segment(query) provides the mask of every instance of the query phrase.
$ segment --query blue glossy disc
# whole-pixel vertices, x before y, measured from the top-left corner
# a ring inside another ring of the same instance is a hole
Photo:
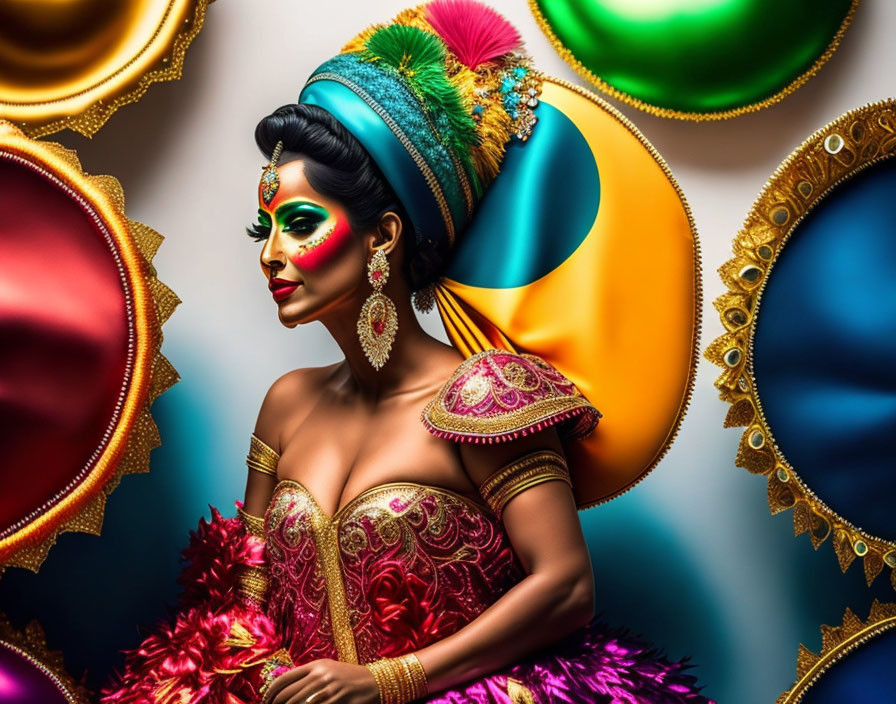
[[[892,510],[896,487],[894,440],[896,436],[896,162],[890,160],[871,167],[837,187],[794,230],[770,272],[757,310],[753,357],[757,391],[770,430],[783,455],[807,485],[827,506],[861,529],[884,539],[896,538],[896,511]]]
[[[893,682],[893,665],[896,661],[896,630],[892,629],[845,656],[810,687],[806,691],[800,704],[892,704],[896,699],[896,689]]]

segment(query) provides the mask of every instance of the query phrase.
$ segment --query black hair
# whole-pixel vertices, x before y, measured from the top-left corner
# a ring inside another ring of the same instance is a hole
[[[302,154],[305,162],[304,175],[315,190],[340,202],[346,209],[349,221],[354,229],[364,229],[374,226],[385,212],[394,211],[401,217],[405,252],[404,272],[412,291],[424,288],[435,280],[441,268],[446,252],[436,252],[434,246],[418,247],[410,221],[393,190],[365,148],[332,114],[317,106],[308,104],[289,104],[279,108],[259,122],[255,131],[255,141],[269,159],[278,141],[283,141],[283,150]],[[250,236],[257,236],[250,230]]]

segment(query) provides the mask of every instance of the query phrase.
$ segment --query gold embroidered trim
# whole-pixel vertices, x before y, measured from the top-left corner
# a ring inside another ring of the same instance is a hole
[[[843,573],[858,556],[861,560],[869,587],[884,569],[889,569],[891,585],[896,589],[896,541],[868,533],[831,509],[803,480],[778,445],[764,411],[753,366],[753,344],[764,291],[774,265],[798,225],[837,187],[870,167],[894,157],[893,144],[896,127],[896,100],[888,99],[851,110],[814,132],[781,163],[757,198],[733,244],[734,257],[718,268],[727,291],[713,301],[726,331],[706,348],[704,356],[723,370],[715,382],[721,399],[731,404],[724,427],[745,426],[734,464],[766,477],[768,502],[772,515],[793,509],[794,535],[808,534],[815,550],[829,538]]]
[[[309,501],[309,509],[312,514],[312,533],[317,553],[321,571],[324,577],[334,641],[339,660],[358,665],[358,656],[349,614],[349,610],[342,573],[338,543],[338,521],[332,521],[314,501]]]
[[[277,476],[277,467],[280,457],[278,453],[262,441],[253,433],[250,440],[250,449],[246,459],[246,463],[249,468],[262,473],[275,477]]]
[[[487,416],[462,415],[445,409],[445,398],[460,377],[467,373],[483,359],[496,354],[508,355],[515,354],[542,367],[547,363],[536,355],[512,353],[506,350],[490,348],[472,355],[463,362],[424,408],[422,415],[424,423],[439,431],[463,435],[499,436],[516,432],[540,423],[560,414],[567,414],[580,408],[587,408],[600,419],[600,412],[570,383],[570,395],[559,395],[538,399],[522,407]],[[552,382],[540,377],[538,386],[526,386],[520,376],[523,366],[511,361],[499,369],[493,360],[489,360],[498,379],[512,388],[527,390]],[[465,383],[460,392],[465,403],[484,399],[488,394],[493,392],[493,381],[487,376],[474,374]]]
[[[445,411],[440,405],[434,405],[427,413],[427,418],[432,426],[439,430],[466,435],[502,435],[522,430],[559,414],[579,408],[594,408],[583,396],[571,397],[541,399],[521,408],[498,415],[488,417],[462,416]]]
[[[572,484],[565,460],[560,454],[550,450],[545,450],[529,453],[499,469],[480,484],[479,491],[500,519],[505,505],[518,494],[536,485],[547,481],[558,480],[565,481],[572,489]]]
[[[237,511],[247,533],[264,539],[266,536],[264,526],[264,518],[252,515],[248,513],[242,508],[238,506]]]

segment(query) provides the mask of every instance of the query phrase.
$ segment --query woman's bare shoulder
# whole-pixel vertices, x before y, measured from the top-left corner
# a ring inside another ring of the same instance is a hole
[[[296,415],[302,413],[303,408],[307,409],[320,394],[327,383],[343,364],[340,362],[325,366],[295,369],[282,375],[271,384],[262,402],[256,423],[255,434],[258,438],[279,452],[280,448],[280,432],[283,427],[295,419]]]

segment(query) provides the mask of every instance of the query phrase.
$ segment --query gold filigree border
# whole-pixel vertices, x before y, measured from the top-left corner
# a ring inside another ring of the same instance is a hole
[[[158,279],[152,261],[163,237],[150,228],[125,217],[123,191],[119,182],[111,176],[91,176],[83,172],[76,153],[58,144],[29,139],[11,123],[0,120],[0,149],[14,159],[32,165],[76,192],[105,223],[116,239],[116,244],[131,290],[131,324],[136,334],[131,380],[121,410],[120,419],[103,452],[89,473],[77,487],[40,516],[0,541],[0,565],[28,568],[36,573],[60,532],[77,531],[100,535],[106,499],[125,474],[149,472],[149,451],[160,444],[159,434],[149,410],[154,400],[178,380],[178,374],[160,351],[163,337],[161,327],[181,300]]]
[[[37,621],[30,622],[22,632],[12,626],[5,614],[0,613],[0,642],[44,673],[64,694],[71,704],[90,704],[91,693],[77,681],[65,670],[62,652],[48,650],[44,631]]]
[[[724,369],[715,383],[721,399],[731,404],[724,427],[748,426],[742,436],[736,458],[736,465],[767,477],[769,506],[773,515],[792,508],[796,536],[807,532],[815,549],[830,536],[841,568],[844,572],[856,557],[863,558],[866,582],[870,585],[885,566],[891,568],[891,582],[896,590],[896,542],[869,535],[833,511],[805,485],[780,451],[770,430],[758,396],[753,369],[753,341],[761,296],[773,265],[787,240],[801,220],[838,185],[865,169],[896,154],[896,100],[890,99],[851,110],[817,131],[787,157],[765,185],[733,243],[734,258],[719,267],[719,273],[728,290],[714,301],[726,332],[707,347],[705,357]]]
[[[31,103],[26,105],[0,102],[0,112],[31,137],[41,137],[67,128],[91,138],[120,107],[138,101],[154,82],[173,81],[181,78],[186,51],[203,26],[208,5],[215,0],[172,0],[162,20],[163,24],[171,14],[187,14],[180,30],[174,33],[173,38],[156,68],[135,74],[116,95],[110,96],[102,93],[101,87],[133,66],[141,55],[158,51],[154,45],[161,33],[157,31],[132,59],[95,85],[76,94],[47,103],[53,114],[58,115],[66,110],[59,105],[76,98],[82,99],[85,93],[95,92],[96,96],[88,106],[73,114],[49,118],[29,118],[25,112],[32,113],[37,104]],[[188,9],[191,4],[195,6],[190,17]],[[178,5],[185,8],[175,10]]]
[[[798,651],[797,662],[797,679],[793,686],[776,700],[776,704],[796,704],[801,701],[804,694],[823,674],[845,656],[869,641],[896,626],[896,603],[881,603],[875,599],[871,607],[867,622],[863,622],[848,607],[845,612],[842,625],[834,627],[823,625],[821,629],[823,647],[821,653],[815,654],[801,644]]]
[[[582,64],[568,48],[558,38],[544,16],[536,0],[528,0],[529,7],[538,25],[560,57],[580,76],[606,94],[626,104],[659,117],[695,121],[719,121],[758,111],[776,104],[800,88],[825,65],[837,49],[855,14],[860,0],[853,0],[838,30],[825,50],[807,71],[796,78],[778,93],[755,103],[727,110],[703,113],[682,111],[662,107],[645,102],[612,86]]]

